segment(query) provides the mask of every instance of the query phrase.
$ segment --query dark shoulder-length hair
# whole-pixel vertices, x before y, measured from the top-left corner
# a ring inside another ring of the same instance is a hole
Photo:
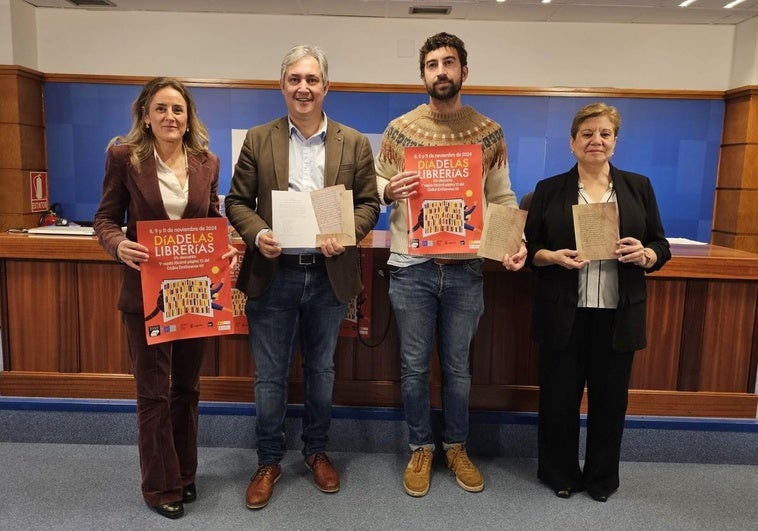
[[[130,161],[135,167],[139,168],[142,161],[153,154],[155,139],[152,129],[146,127],[144,122],[149,110],[149,106],[156,93],[164,88],[172,88],[181,94],[187,105],[187,130],[183,137],[183,143],[187,152],[191,154],[207,153],[209,149],[209,136],[206,128],[198,116],[195,102],[186,86],[177,79],[170,77],[157,77],[145,84],[138,98],[133,102],[131,111],[132,119],[132,125],[130,130],[127,134],[114,137],[108,144],[108,148],[116,144],[123,144],[132,146]]]

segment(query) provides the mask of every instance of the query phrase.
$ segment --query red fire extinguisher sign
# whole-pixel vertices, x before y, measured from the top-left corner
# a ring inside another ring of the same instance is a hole
[[[48,177],[47,172],[30,172],[31,212],[39,212],[48,210],[49,206],[48,185]]]

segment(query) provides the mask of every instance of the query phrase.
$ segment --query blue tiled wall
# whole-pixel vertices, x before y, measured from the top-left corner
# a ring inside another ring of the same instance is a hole
[[[667,235],[709,242],[724,110],[723,100],[604,98],[606,102],[618,107],[622,117],[622,125],[613,161],[617,167],[647,175],[654,185]],[[98,205],[104,166],[105,147],[111,137],[128,132],[130,124],[130,107],[140,90],[140,86],[78,83],[46,83],[45,88],[46,133],[51,202],[61,204],[63,215],[72,220],[91,220]],[[464,101],[501,123],[506,136],[513,189],[519,198],[532,189],[538,180],[566,170],[575,163],[568,146],[570,123],[578,107],[598,99],[573,97],[485,96],[464,94]],[[221,158],[220,194],[228,191],[232,170],[231,129],[243,129],[268,121],[287,113],[279,90],[220,88],[191,88],[201,118],[209,129],[212,150]],[[389,120],[428,100],[425,94],[329,92],[324,108],[329,116],[368,134],[381,134]]]

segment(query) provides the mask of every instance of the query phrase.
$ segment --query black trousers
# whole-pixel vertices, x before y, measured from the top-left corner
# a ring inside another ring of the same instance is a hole
[[[570,342],[564,350],[540,349],[539,372],[538,477],[554,490],[570,488],[575,491],[585,489],[595,495],[608,495],[619,487],[619,466],[621,442],[628,399],[628,389],[634,352],[619,352],[612,349],[613,321],[615,310],[593,309],[578,309]],[[585,383],[588,393],[587,433],[584,469],[579,468],[580,409]]]

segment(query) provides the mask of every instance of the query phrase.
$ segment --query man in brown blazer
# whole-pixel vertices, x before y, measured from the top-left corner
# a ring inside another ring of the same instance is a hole
[[[330,422],[334,372],[333,357],[341,324],[346,314],[347,302],[361,291],[361,281],[357,247],[345,247],[332,237],[319,247],[301,249],[281,248],[272,226],[272,190],[310,191],[341,184],[353,193],[356,241],[360,241],[375,225],[379,211],[372,152],[367,138],[355,130],[327,118],[323,110],[323,102],[329,86],[327,61],[322,51],[315,46],[295,46],[282,60],[280,86],[288,111],[287,116],[250,129],[243,144],[225,203],[227,216],[248,247],[236,286],[248,295],[247,311],[250,343],[256,367],[255,388],[258,467],[246,491],[246,506],[251,509],[260,509],[268,504],[281,471],[280,462],[286,452],[284,432],[290,366],[296,338],[299,342],[303,366],[304,404],[302,435],[305,464],[313,473],[316,486],[324,492],[337,492],[340,486],[339,476],[325,453]]]

